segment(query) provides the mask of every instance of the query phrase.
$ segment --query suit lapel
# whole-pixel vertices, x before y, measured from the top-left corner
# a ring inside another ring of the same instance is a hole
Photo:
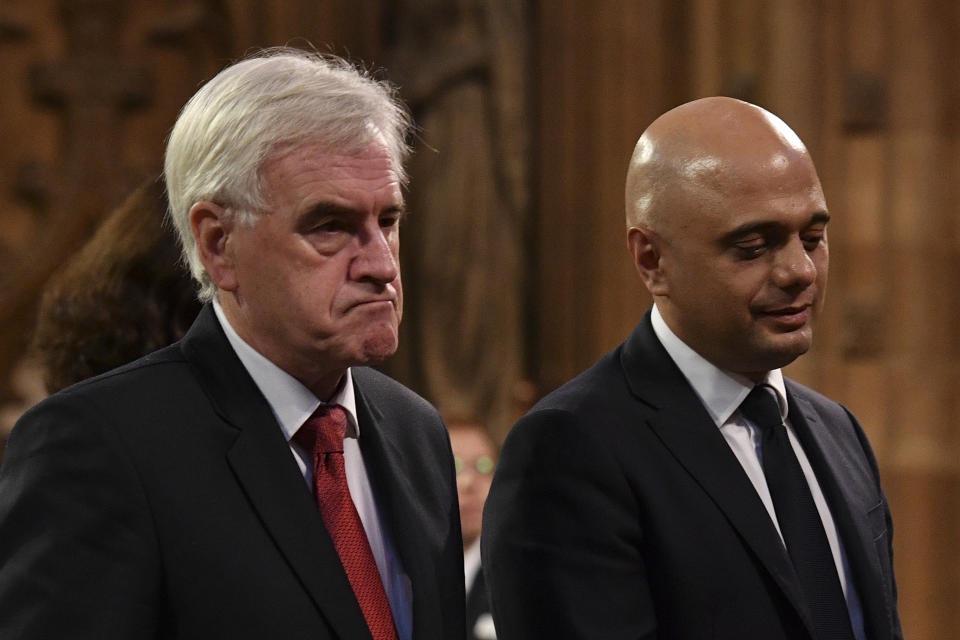
[[[648,417],[647,423],[677,460],[711,498],[782,590],[808,628],[812,628],[804,607],[800,605],[801,597],[795,576],[779,537],[759,496],[743,469],[691,386],[664,349],[653,331],[649,311],[622,348],[621,361],[630,388],[639,400],[654,410],[641,413]]]
[[[413,599],[413,637],[440,637],[442,633],[441,620],[436,614],[436,603],[441,601],[436,580],[430,569],[433,565],[424,546],[426,534],[423,530],[423,522],[414,517],[421,510],[407,474],[401,466],[403,449],[398,439],[401,430],[409,425],[396,424],[393,416],[381,409],[382,401],[354,375],[361,448],[382,521],[411,583]]]
[[[268,404],[230,346],[218,323],[211,306],[207,304],[181,344],[183,352],[197,370],[197,376],[218,414],[238,431],[237,439],[226,453],[227,460],[254,509],[277,546],[338,637],[354,639],[371,637],[336,550],[307,487],[293,460],[287,443]]]
[[[884,582],[867,516],[869,510],[876,505],[876,493],[872,487],[864,485],[864,478],[870,478],[870,471],[861,459],[848,455],[832,429],[822,421],[813,404],[796,393],[791,382],[787,381],[790,420],[825,494],[847,557],[861,604],[870,637],[889,638],[889,628],[886,602],[881,587]]]

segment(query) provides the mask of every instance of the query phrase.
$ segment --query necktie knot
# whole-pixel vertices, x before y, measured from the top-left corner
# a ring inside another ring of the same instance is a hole
[[[321,404],[305,422],[293,437],[295,441],[309,451],[316,453],[343,453],[344,447],[343,445],[347,427],[347,413],[340,405]]]
[[[740,412],[763,431],[770,431],[782,425],[782,420],[779,405],[772,389],[769,385],[761,384],[754,387],[740,405]]]

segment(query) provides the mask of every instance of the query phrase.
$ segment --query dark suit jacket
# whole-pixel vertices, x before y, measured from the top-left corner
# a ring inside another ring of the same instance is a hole
[[[285,638],[358,640],[371,637],[332,542],[269,406],[234,353],[208,305],[182,341],[117,370],[72,387],[41,402],[20,420],[10,437],[0,477],[0,638]],[[382,519],[412,583],[414,638],[428,640],[464,637],[462,553],[452,456],[442,419],[429,404],[394,381],[368,368],[353,368],[362,450]]]
[[[485,510],[482,557],[500,640],[584,638],[611,640],[638,638],[764,640],[812,638],[787,555],[760,498],[703,405],[654,334],[648,314],[625,343],[582,374],[542,400],[507,435]],[[791,381],[786,381],[789,415],[830,504],[862,604],[869,639],[901,638],[892,561],[890,515],[873,454],[857,421],[841,406]]]

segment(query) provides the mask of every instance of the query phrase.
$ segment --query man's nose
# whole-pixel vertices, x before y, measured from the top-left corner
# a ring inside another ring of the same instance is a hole
[[[773,271],[773,278],[777,286],[786,289],[795,287],[804,288],[814,283],[817,276],[817,267],[810,253],[805,246],[801,238],[796,237],[787,242],[778,252]]]
[[[393,243],[387,233],[396,233],[395,229],[388,231],[378,225],[375,228],[359,235],[359,250],[352,263],[353,279],[358,280],[368,279],[385,284],[391,282],[399,276],[399,266],[395,255]]]

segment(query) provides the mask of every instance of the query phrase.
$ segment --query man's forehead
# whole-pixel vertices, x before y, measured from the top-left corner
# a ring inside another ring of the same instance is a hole
[[[804,167],[796,168],[790,173],[777,170],[732,171],[729,165],[723,168],[709,167],[709,173],[701,173],[694,178],[674,180],[664,192],[667,213],[662,223],[680,233],[696,227],[726,236],[737,229],[760,224],[777,224],[802,229],[822,220],[822,214],[828,218],[826,201],[818,179],[810,163],[808,172]]]
[[[720,195],[736,196],[757,193],[771,194],[780,193],[787,195],[809,191],[810,196],[820,193],[821,188],[818,175],[811,159],[804,148],[799,149],[774,146],[745,153],[733,152],[694,155],[675,158],[673,172],[677,182],[689,190],[703,190]]]
[[[265,164],[260,174],[264,190],[266,210],[287,209],[305,219],[336,215],[341,216],[372,211],[379,215],[386,212],[403,213],[404,207],[401,178],[396,169],[394,160],[387,150],[379,145],[371,145],[361,150],[331,150],[329,145],[314,143],[288,149]]]
[[[260,172],[261,179],[267,193],[278,194],[320,189],[370,189],[379,191],[390,188],[392,198],[402,201],[401,176],[393,156],[382,146],[374,144],[361,149],[333,149],[322,143],[299,145],[265,162]]]
[[[375,140],[354,145],[340,146],[320,140],[314,140],[278,147],[268,156],[263,165],[266,172],[280,164],[299,163],[307,163],[312,165],[349,168],[361,166],[375,160],[395,172],[397,171],[397,161],[384,144]]]

